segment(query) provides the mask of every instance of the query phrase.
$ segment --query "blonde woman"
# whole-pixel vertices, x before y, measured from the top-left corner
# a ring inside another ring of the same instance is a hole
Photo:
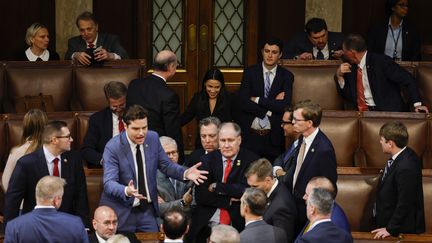
[[[49,39],[49,33],[47,27],[39,23],[34,23],[27,29],[25,38],[26,42],[29,47],[25,51],[20,53],[17,60],[24,61],[43,61],[60,60],[59,55],[54,51],[48,51]]]

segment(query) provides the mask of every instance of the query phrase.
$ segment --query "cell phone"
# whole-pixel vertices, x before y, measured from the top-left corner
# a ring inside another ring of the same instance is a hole
[[[101,50],[102,48],[102,46],[100,46],[96,48],[93,52],[94,53],[95,53]]]

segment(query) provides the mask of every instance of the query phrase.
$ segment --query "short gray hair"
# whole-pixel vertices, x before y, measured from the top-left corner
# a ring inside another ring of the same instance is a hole
[[[125,236],[121,234],[117,234],[109,238],[106,242],[109,243],[130,243],[130,240]]]
[[[236,134],[236,136],[241,136],[241,129],[239,125],[237,123],[233,122],[225,122],[223,123],[219,126],[218,133],[225,127],[230,126],[233,128]]]
[[[43,200],[50,200],[57,196],[62,196],[64,192],[64,186],[66,185],[66,181],[62,178],[55,176],[44,176],[37,183],[35,191],[36,199]]]
[[[240,236],[237,230],[231,226],[229,225],[225,225],[221,224],[213,227],[212,228],[212,232],[210,236],[210,240],[215,243],[239,243],[240,241]]]
[[[200,130],[202,126],[207,126],[211,124],[215,125],[218,128],[221,124],[221,122],[219,118],[213,116],[209,116],[209,117],[204,118],[201,120],[200,120],[199,124],[199,128]]]
[[[315,207],[320,215],[330,215],[332,211],[334,200],[331,193],[327,190],[323,188],[313,188],[311,193],[308,197],[308,203]]]
[[[161,144],[163,147],[168,145],[172,145],[171,144],[176,146],[177,149],[177,144],[175,140],[173,138],[166,136],[161,136],[159,139]]]

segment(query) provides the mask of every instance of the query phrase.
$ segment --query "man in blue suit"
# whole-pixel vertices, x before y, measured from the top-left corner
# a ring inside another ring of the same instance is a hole
[[[282,54],[283,46],[282,41],[275,39],[268,39],[262,47],[262,52],[263,62],[252,66],[245,69],[239,92],[241,103],[242,114],[239,120],[239,125],[241,126],[244,140],[242,146],[254,152],[260,156],[268,159],[272,161],[283,151],[285,143],[282,130],[280,123],[284,112],[284,108],[290,106],[292,94],[292,86],[294,78],[292,73],[278,64]]]
[[[330,243],[352,243],[353,241],[352,236],[342,229],[338,227],[332,222],[330,218],[332,209],[334,202],[333,198],[330,192],[325,189],[321,188],[314,188],[311,193],[308,197],[307,204],[307,216],[310,222],[302,231],[302,235],[298,237],[295,243],[311,242]]]
[[[323,132],[319,128],[323,111],[319,105],[308,100],[298,102],[295,106],[292,120],[294,129],[296,132],[301,134],[296,150],[296,154],[290,165],[287,165],[287,171],[284,177],[284,181],[289,189],[293,194],[296,203],[298,214],[297,233],[303,227],[307,220],[306,215],[306,207],[303,198],[307,184],[311,178],[318,176],[323,176],[329,178],[332,183],[336,185],[337,176],[336,167],[336,157],[334,149],[331,142]]]
[[[37,204],[33,211],[11,221],[7,225],[5,235],[5,243],[36,242],[44,243],[47,242],[63,242],[67,243],[84,242],[89,242],[88,237],[83,224],[80,218],[69,214],[57,211],[61,204],[66,182],[64,179],[54,176],[45,176],[37,183],[35,191]]]
[[[148,131],[147,112],[142,106],[134,105],[129,108],[124,117],[124,121],[126,124],[126,130],[119,135],[111,139],[107,144],[103,155],[104,177],[104,190],[99,204],[109,206],[115,210],[118,217],[118,230],[122,231],[137,232],[135,231],[152,232],[159,231],[156,219],[159,213],[157,193],[156,177],[158,168],[163,173],[175,179],[180,180],[188,179],[194,181],[196,184],[204,182],[206,172],[196,169],[202,164],[199,163],[187,170],[181,166],[171,162],[164,151],[159,141],[158,135],[155,131]]]

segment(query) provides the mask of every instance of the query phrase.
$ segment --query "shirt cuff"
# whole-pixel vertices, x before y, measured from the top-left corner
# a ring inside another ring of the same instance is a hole
[[[284,169],[280,166],[274,166],[273,169],[273,175],[276,176],[276,171],[282,169]]]
[[[271,117],[272,115],[272,111],[267,111],[266,116]]]
[[[183,174],[183,180],[188,180],[186,177],[186,173],[187,173],[189,169],[186,169]]]
[[[259,98],[261,97],[256,97],[254,101],[257,105],[259,102]]]
[[[118,54],[114,53],[113,53],[115,61],[116,60],[121,60],[121,58]]]
[[[340,80],[339,79],[337,80],[339,85],[341,89],[343,89],[345,85],[345,80],[344,79]]]
[[[413,108],[415,108],[422,105],[422,102],[415,102],[413,106],[415,107]]]
[[[127,185],[124,189],[124,192],[126,197],[130,197],[127,193]]]

